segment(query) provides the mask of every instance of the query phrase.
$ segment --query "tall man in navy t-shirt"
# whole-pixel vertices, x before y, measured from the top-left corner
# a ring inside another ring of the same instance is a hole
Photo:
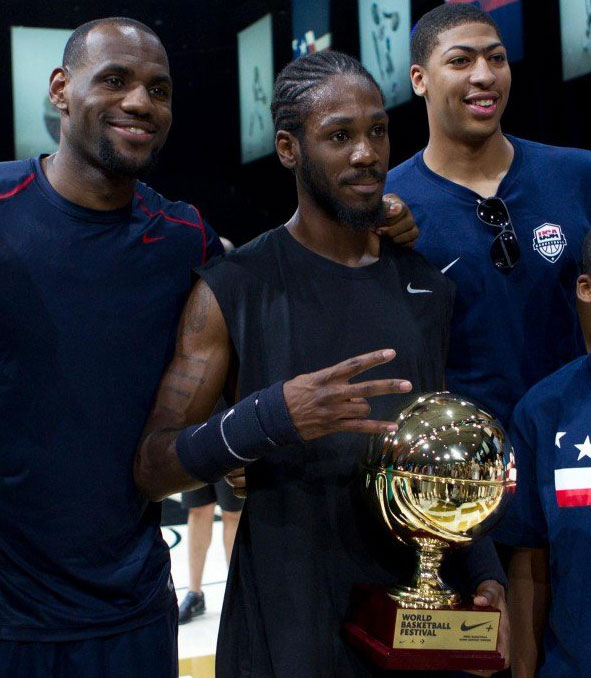
[[[172,352],[180,312],[192,285],[191,269],[222,250],[219,240],[190,204],[168,202],[136,178],[151,167],[170,130],[172,88],[166,51],[150,28],[130,19],[105,19],[82,26],[73,33],[64,51],[63,66],[52,71],[50,98],[61,114],[60,149],[52,156],[0,164],[0,584],[0,674],[1,678],[148,676],[163,678],[177,675],[176,636],[177,612],[168,551],[159,531],[160,510],[137,494],[132,480],[133,455],[161,373]]]
[[[577,319],[574,291],[582,242],[591,220],[591,152],[551,147],[504,135],[499,124],[508,99],[512,77],[499,29],[486,13],[469,4],[446,4],[429,11],[418,22],[411,39],[411,79],[415,93],[425,99],[429,124],[429,142],[425,149],[389,172],[386,189],[394,191],[408,203],[421,231],[416,248],[458,284],[446,377],[448,389],[477,399],[508,424],[515,403],[532,384],[585,351]]]

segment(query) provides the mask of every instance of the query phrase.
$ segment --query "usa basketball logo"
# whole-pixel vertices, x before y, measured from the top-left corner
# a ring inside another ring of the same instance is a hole
[[[559,225],[546,223],[533,230],[533,248],[544,258],[552,264],[558,260],[567,244],[566,239]]]

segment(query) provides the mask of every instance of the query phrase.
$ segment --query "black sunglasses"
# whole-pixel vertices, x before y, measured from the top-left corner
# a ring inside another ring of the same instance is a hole
[[[512,225],[510,216],[504,201],[497,197],[490,197],[479,201],[476,211],[479,219],[486,224],[500,230],[493,241],[490,250],[491,258],[496,268],[502,271],[507,271],[513,268],[520,258],[520,251],[516,234]]]

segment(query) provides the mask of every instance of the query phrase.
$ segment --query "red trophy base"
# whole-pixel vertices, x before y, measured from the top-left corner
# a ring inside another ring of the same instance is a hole
[[[399,606],[387,593],[383,586],[358,586],[353,589],[350,620],[344,625],[344,632],[349,642],[382,669],[431,670],[501,670],[504,666],[504,659],[496,649],[475,649],[473,645],[493,643],[495,648],[500,613],[497,609],[468,606],[445,610],[406,609]],[[424,645],[440,642],[437,635],[454,634],[454,642],[467,649],[425,649]],[[402,621],[417,618],[428,621]],[[430,619],[446,619],[435,623]],[[407,644],[408,648],[399,646]]]

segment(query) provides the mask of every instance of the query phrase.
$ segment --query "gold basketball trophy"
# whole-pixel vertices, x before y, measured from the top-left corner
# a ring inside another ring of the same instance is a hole
[[[490,530],[498,520],[516,486],[513,451],[507,436],[497,419],[469,400],[447,392],[437,392],[420,396],[398,416],[396,432],[373,436],[361,464],[364,491],[373,513],[384,523],[391,535],[418,550],[417,568],[412,583],[387,589],[377,586],[358,586],[353,591],[350,620],[344,625],[348,640],[384,669],[460,670],[497,670],[503,668],[503,659],[496,649],[500,611],[462,602],[458,593],[446,586],[439,574],[439,567],[448,548],[467,545]]]

